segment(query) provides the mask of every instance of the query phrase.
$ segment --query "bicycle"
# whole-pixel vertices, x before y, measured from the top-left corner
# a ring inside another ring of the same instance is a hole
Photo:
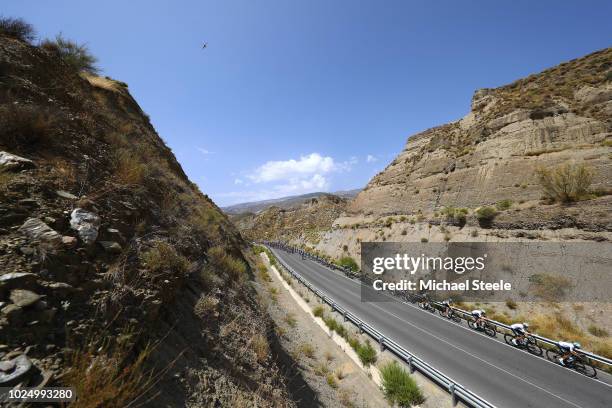
[[[439,309],[439,313],[441,316],[458,323],[461,322],[461,317],[449,306],[448,306],[444,309]]]
[[[418,304],[421,309],[434,313],[436,312],[436,308],[432,305],[430,301],[425,300],[421,300]]]
[[[481,320],[481,322],[477,324],[475,319],[473,318],[468,320],[468,325],[471,329],[479,331],[482,331],[487,335],[491,337],[496,337],[497,330],[496,326],[485,320]]]
[[[593,365],[589,362],[587,357],[583,355],[573,355],[566,359],[564,367],[569,369],[573,369],[579,373],[591,378],[595,378],[597,375],[597,371]],[[559,360],[564,353],[557,349],[548,349],[546,352],[547,359],[560,365]]]
[[[535,355],[540,356],[543,354],[543,350],[537,343],[536,339],[530,335],[524,336],[521,340],[517,340],[515,344],[511,341],[518,337],[513,333],[504,333],[504,341],[508,344],[515,347],[527,350],[529,352]]]

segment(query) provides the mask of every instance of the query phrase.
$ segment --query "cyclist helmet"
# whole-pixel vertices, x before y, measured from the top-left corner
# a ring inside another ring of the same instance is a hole
[[[574,348],[579,349],[581,348],[581,344],[577,342],[575,342],[573,343],[574,347]]]
[[[522,323],[525,328],[528,328],[529,326],[530,325],[526,322],[525,322],[523,323]]]

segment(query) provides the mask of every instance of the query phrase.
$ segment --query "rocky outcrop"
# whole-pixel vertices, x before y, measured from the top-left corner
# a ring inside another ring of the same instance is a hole
[[[594,170],[593,189],[598,190],[612,189],[612,167],[610,163],[612,129],[609,108],[612,103],[612,85],[609,79],[609,67],[612,60],[612,49],[606,49],[496,89],[483,89],[475,92],[470,113],[459,121],[427,130],[409,138],[405,148],[385,170],[373,178],[347,209],[353,214],[372,214],[381,216],[397,214],[432,214],[446,206],[473,208],[493,204],[505,199],[520,201],[538,200],[542,193],[536,177],[536,169],[540,167],[549,168],[565,162],[582,162]]]

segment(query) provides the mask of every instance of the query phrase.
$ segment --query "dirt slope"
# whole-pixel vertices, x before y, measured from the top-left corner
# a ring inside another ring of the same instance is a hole
[[[278,366],[269,352],[270,320],[258,307],[250,282],[251,272],[242,254],[247,249],[240,235],[212,201],[189,181],[169,148],[156,133],[146,115],[130,95],[126,84],[107,78],[80,75],[50,51],[0,35],[0,358],[4,363],[0,372],[1,385],[28,384],[65,384],[77,387],[81,406],[122,407],[133,401],[148,406],[252,406],[293,406]],[[26,369],[11,365],[17,356]]]

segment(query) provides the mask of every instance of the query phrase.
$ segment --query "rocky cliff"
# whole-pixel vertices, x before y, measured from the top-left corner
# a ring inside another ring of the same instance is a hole
[[[270,352],[270,319],[258,308],[250,282],[251,272],[245,257],[248,251],[240,235],[212,201],[188,180],[181,167],[122,82],[77,72],[53,50],[0,35],[0,360],[0,386],[29,385],[68,385],[76,388],[79,399],[75,406],[123,407],[129,404],[158,406],[292,406],[285,383]]]
[[[612,61],[612,49],[606,49],[560,65],[496,89],[482,89],[475,92],[469,114],[455,122],[430,129],[410,137],[404,149],[386,169],[371,180],[363,192],[358,195],[349,208],[352,213],[369,213],[380,215],[423,212],[432,213],[446,206],[474,208],[484,205],[494,204],[501,200],[538,200],[542,194],[536,175],[537,167],[549,167],[570,161],[584,163],[594,170],[593,188],[610,190],[612,171],[610,164],[610,132],[612,128],[612,84],[610,80],[610,65]],[[606,221],[598,218],[599,228],[610,229],[608,217]],[[601,206],[601,201],[590,203],[594,207]]]

